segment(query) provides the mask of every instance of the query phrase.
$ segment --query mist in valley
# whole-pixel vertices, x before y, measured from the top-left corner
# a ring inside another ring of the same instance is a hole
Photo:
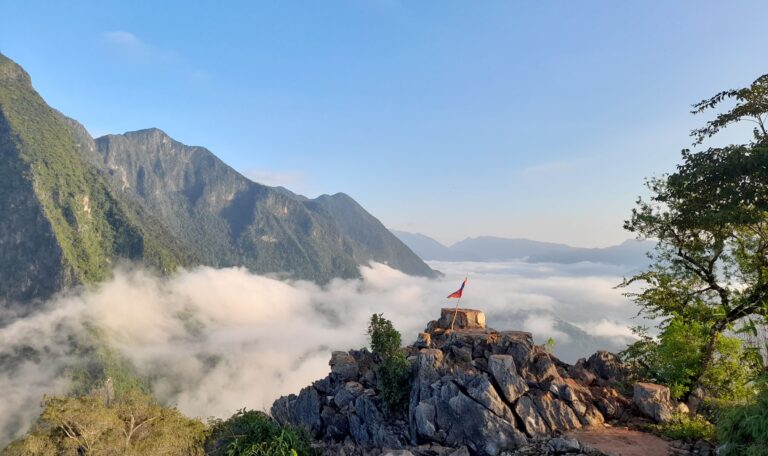
[[[174,405],[188,415],[198,417],[226,417],[242,407],[267,410],[278,396],[293,393],[327,374],[330,352],[366,346],[366,326],[371,313],[383,313],[402,332],[405,343],[411,343],[429,320],[439,317],[440,308],[456,304],[444,298],[468,275],[469,281],[460,305],[485,310],[489,327],[531,331],[539,344],[553,337],[555,354],[570,363],[599,349],[620,350],[631,338],[629,327],[634,324],[635,307],[615,287],[628,272],[618,267],[588,263],[570,265],[510,263],[433,262],[429,265],[446,274],[438,280],[409,276],[379,263],[362,268],[362,280],[335,279],[323,287],[307,281],[286,281],[273,276],[255,275],[242,268],[217,269],[200,267],[163,278],[138,267],[122,266],[109,280],[93,288],[66,293],[47,302],[34,315],[11,321],[0,328],[0,395],[5,403],[0,411],[0,445],[24,433],[39,412],[39,403],[44,394],[64,394],[71,388],[67,368],[82,362],[71,348],[71,341],[97,327],[111,347],[132,362],[139,374],[150,382],[154,395],[165,404]]]

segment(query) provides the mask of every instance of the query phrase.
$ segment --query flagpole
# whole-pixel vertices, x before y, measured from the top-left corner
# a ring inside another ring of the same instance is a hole
[[[452,321],[451,327],[451,331],[455,330],[454,329],[454,325],[458,310],[460,301],[461,301],[461,297],[460,296],[457,300],[457,302],[454,314]]]
[[[455,309],[454,315],[452,321],[451,327],[451,331],[455,330],[454,329],[454,326],[458,311],[459,306],[462,296],[461,296],[457,299],[457,303]],[[468,273],[465,277],[464,282],[462,286],[462,292],[468,278]]]

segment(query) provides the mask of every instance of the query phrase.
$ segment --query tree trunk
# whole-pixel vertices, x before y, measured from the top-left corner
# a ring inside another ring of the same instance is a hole
[[[693,385],[689,394],[702,386],[702,378],[709,367],[712,361],[714,355],[715,345],[723,329],[726,325],[726,321],[722,321],[715,324],[710,331],[709,339],[705,347],[704,353],[695,379]]]

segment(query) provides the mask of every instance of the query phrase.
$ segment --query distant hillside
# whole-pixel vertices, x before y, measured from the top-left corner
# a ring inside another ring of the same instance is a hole
[[[427,261],[503,261],[521,259],[536,263],[549,262],[553,263],[570,264],[584,261],[620,265],[630,267],[639,267],[647,264],[646,253],[654,248],[655,243],[651,241],[628,240],[619,245],[603,248],[588,248],[574,247],[564,244],[518,239],[484,236],[466,239],[448,247],[425,235],[393,230],[391,231],[423,259]]]
[[[0,213],[0,302],[26,302],[45,298],[69,286],[97,282],[109,276],[113,265],[122,258],[137,261],[166,273],[180,266],[210,265],[215,267],[242,266],[259,273],[278,273],[322,283],[336,277],[359,277],[359,266],[372,261],[382,262],[411,274],[433,277],[437,274],[350,197],[340,194],[310,200],[285,189],[266,186],[250,181],[202,147],[186,146],[155,128],[93,139],[82,125],[51,108],[33,88],[28,74],[17,64],[0,53]]]
[[[23,302],[45,297],[72,285],[99,281],[107,277],[116,258],[139,259],[161,270],[168,271],[180,265],[194,264],[195,260],[158,221],[114,192],[107,177],[85,159],[70,133],[68,124],[58,112],[50,108],[32,87],[30,77],[22,68],[0,54],[0,213],[0,303],[5,300]]]

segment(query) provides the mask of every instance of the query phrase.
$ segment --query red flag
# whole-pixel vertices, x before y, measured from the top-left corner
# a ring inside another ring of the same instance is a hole
[[[446,297],[448,298],[461,298],[463,293],[463,291],[467,281],[467,278],[465,278],[461,285],[461,286],[458,290],[451,294]]]

